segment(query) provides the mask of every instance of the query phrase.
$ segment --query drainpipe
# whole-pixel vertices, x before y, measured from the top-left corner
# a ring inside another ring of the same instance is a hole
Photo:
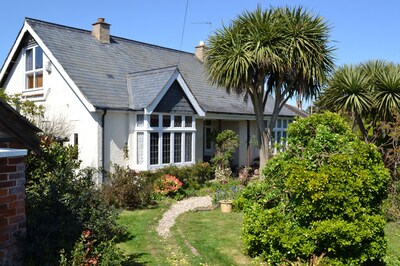
[[[250,122],[251,121],[247,120],[247,142],[246,140],[247,146],[247,167],[250,167]]]
[[[101,137],[102,149],[101,153],[102,159],[101,171],[102,177],[102,183],[104,183],[105,179],[105,116],[107,112],[107,109],[103,109],[103,112],[101,120],[102,135]]]

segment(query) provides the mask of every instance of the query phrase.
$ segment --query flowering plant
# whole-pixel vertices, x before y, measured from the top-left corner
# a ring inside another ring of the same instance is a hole
[[[166,174],[162,176],[155,182],[154,187],[154,192],[163,195],[173,194],[175,193],[182,187],[182,183],[179,179],[174,176],[169,174]]]
[[[213,199],[213,203],[215,204],[219,204],[220,201],[235,200],[240,196],[242,189],[243,188],[239,185],[237,184],[225,184],[218,188],[214,195]]]

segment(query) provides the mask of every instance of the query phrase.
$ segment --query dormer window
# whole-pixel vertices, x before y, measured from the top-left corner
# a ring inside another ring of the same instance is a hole
[[[25,58],[26,62],[26,69],[25,67],[26,75],[26,89],[42,88],[43,86],[43,53],[42,49],[38,46],[34,46],[36,47],[29,48],[26,50],[26,54]]]

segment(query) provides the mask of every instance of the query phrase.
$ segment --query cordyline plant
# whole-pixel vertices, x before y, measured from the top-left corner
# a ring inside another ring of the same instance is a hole
[[[206,52],[205,66],[208,71],[210,83],[226,88],[227,92],[234,92],[244,96],[244,100],[250,99],[254,109],[256,124],[256,135],[260,150],[260,165],[264,166],[270,155],[269,141],[276,120],[281,110],[288,100],[295,96],[306,99],[315,97],[326,80],[327,75],[333,70],[333,53],[334,49],[329,46],[329,35],[330,29],[322,17],[314,15],[301,7],[283,7],[264,9],[259,6],[254,12],[246,11],[240,15],[229,24],[216,31],[209,39],[209,46]],[[265,132],[264,117],[266,102],[272,103],[272,110],[271,122]]]

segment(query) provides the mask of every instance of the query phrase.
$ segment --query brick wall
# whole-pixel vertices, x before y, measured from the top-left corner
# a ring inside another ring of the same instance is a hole
[[[25,199],[25,170],[24,157],[18,156],[20,157],[8,157],[0,158],[0,265],[20,265],[20,256],[18,250],[16,236],[18,235],[24,237],[26,233]],[[0,147],[21,148],[21,146],[15,143],[0,143]]]

